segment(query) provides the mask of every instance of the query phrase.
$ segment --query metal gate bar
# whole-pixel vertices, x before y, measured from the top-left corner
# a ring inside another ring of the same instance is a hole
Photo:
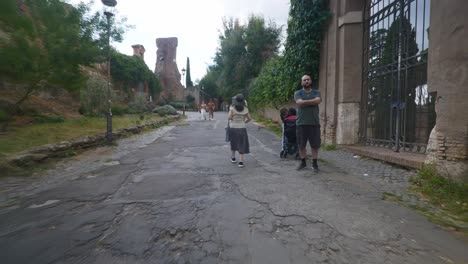
[[[435,123],[435,111],[433,97],[427,93],[427,65],[428,43],[427,35],[429,27],[430,0],[368,0],[365,5],[363,39],[364,46],[363,55],[363,64],[361,122],[361,141],[369,145],[391,148],[397,151],[404,151],[425,152],[428,139],[431,130]]]

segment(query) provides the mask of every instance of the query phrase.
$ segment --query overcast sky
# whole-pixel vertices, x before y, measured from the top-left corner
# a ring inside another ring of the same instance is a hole
[[[186,67],[186,57],[190,58],[191,77],[193,81],[200,79],[205,75],[207,66],[211,63],[217,48],[219,32],[222,28],[222,17],[233,17],[245,21],[250,14],[261,15],[267,20],[273,20],[278,26],[282,25],[286,28],[289,9],[289,0],[164,0],[117,0],[116,14],[127,17],[128,23],[136,27],[126,33],[123,43],[112,43],[122,54],[133,55],[132,45],[141,44],[146,48],[145,61],[150,69],[154,72],[156,59],[156,38],[178,37],[177,62],[179,70]],[[100,0],[94,0],[93,10],[102,10],[102,4]],[[73,4],[81,2],[91,3],[91,0],[67,0]]]

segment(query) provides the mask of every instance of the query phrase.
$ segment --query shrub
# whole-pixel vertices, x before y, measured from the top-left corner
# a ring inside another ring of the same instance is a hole
[[[187,95],[186,98],[187,103],[191,104],[195,102],[195,97],[194,97],[191,95]]]
[[[186,109],[188,108],[188,104],[186,102],[176,101],[172,101],[174,102],[169,102],[169,106],[170,105],[176,109],[182,109],[184,108],[184,104]]]
[[[5,122],[9,120],[10,119],[10,115],[3,110],[0,109],[0,122]]]
[[[63,117],[61,116],[53,116],[39,115],[35,118],[34,123],[44,124],[47,123],[62,123],[65,121]]]
[[[177,115],[177,112],[175,108],[169,105],[164,105],[166,106],[158,107],[154,109],[153,110],[154,113],[158,113],[160,116],[173,115]]]
[[[108,110],[109,91],[107,90],[109,89],[107,81],[97,77],[91,77],[87,80],[85,88],[80,91],[80,97],[82,112],[87,115],[97,115],[106,113]],[[114,97],[114,93],[111,88],[111,95],[110,100]]]
[[[23,110],[17,105],[13,103],[6,100],[0,99],[0,111],[1,111],[8,116],[18,115],[23,114]],[[2,115],[1,113],[0,115]]]
[[[325,144],[321,146],[324,147],[322,148],[328,151],[332,151],[337,150],[337,146],[334,144]]]
[[[428,196],[434,202],[440,204],[447,203],[450,201],[461,201],[468,202],[468,185],[465,183],[459,183],[447,178],[445,178],[439,175],[436,168],[434,164],[430,164],[424,166],[418,173],[419,178],[413,179],[413,183],[421,187],[422,193]]]
[[[137,95],[133,100],[133,101],[129,103],[129,109],[130,113],[141,113],[148,112],[149,110],[147,104],[147,100],[145,96],[141,95]]]
[[[410,179],[410,181],[414,184],[413,189],[418,191],[431,203],[442,208],[455,216],[465,222],[468,221],[468,184],[463,182],[457,182],[451,179],[443,177],[438,173],[435,165],[433,164],[426,165],[419,171],[417,176]]]
[[[120,105],[113,105],[112,107],[112,111],[113,115],[118,116],[125,115],[123,114],[128,114],[130,111],[128,106]]]

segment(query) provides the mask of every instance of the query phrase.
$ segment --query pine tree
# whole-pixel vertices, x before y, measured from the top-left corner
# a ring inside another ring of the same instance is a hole
[[[191,80],[190,69],[190,64],[189,57],[187,57],[186,74],[186,87],[193,87],[193,84]]]

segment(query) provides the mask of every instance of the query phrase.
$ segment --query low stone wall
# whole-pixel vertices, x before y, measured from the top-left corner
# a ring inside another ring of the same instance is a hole
[[[264,108],[257,110],[258,113],[264,117],[272,120],[276,122],[281,123],[280,114],[280,109],[283,107],[289,108],[294,107],[292,108],[297,108],[296,104],[293,102],[291,102],[287,104],[282,106],[277,109],[273,107]]]
[[[100,135],[86,136],[75,139],[54,144],[49,144],[29,149],[19,153],[12,157],[6,160],[7,164],[11,166],[19,166],[23,167],[33,165],[51,158],[65,156],[64,153],[75,150],[80,150],[102,145],[106,143],[105,134]],[[171,117],[168,117],[160,121],[153,123],[126,128],[116,130],[113,134],[113,138],[117,139],[140,133],[146,128],[159,126],[168,122],[170,122],[180,119],[179,115]]]

